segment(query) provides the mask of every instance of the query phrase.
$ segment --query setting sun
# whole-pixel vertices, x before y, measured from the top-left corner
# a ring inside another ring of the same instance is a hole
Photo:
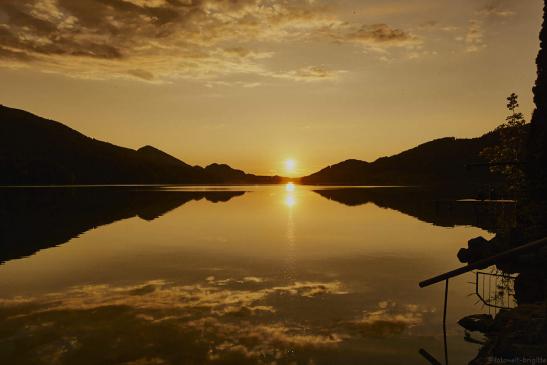
[[[285,169],[287,173],[294,173],[296,169],[296,161],[293,159],[287,159],[284,164],[285,164]]]
[[[547,0],[223,0],[0,0],[0,301],[0,354],[3,364],[61,363],[70,365],[123,363],[208,364],[483,364],[547,364],[547,50]]]

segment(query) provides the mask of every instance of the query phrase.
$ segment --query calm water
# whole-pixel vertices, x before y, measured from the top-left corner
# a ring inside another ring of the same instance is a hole
[[[95,364],[244,364],[248,363],[287,364],[428,364],[417,353],[421,347],[442,359],[442,327],[443,284],[419,290],[418,281],[459,266],[455,253],[471,238],[481,235],[490,239],[489,220],[437,206],[422,193],[396,188],[387,189],[363,188],[344,189],[279,186],[258,187],[170,188],[97,188],[5,189],[1,191],[0,298],[0,363]],[[463,332],[455,322],[465,315],[482,311],[472,294],[471,274],[450,282],[448,323],[449,353],[452,364],[466,363],[476,355],[478,346],[463,341]]]

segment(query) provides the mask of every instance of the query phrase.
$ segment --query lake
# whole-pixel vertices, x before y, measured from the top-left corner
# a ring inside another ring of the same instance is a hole
[[[1,188],[0,277],[0,362],[4,364],[369,364],[428,364],[418,353],[422,347],[439,359],[444,358],[442,323],[444,283],[420,290],[417,282],[460,266],[455,253],[474,236],[493,237],[493,217],[485,217],[473,209],[446,206],[431,192],[411,188],[275,186],[155,187]],[[474,296],[473,273],[450,280],[447,328],[449,358],[452,364],[468,363],[477,353],[479,346],[464,341],[464,332],[456,323],[462,316],[485,311]]]

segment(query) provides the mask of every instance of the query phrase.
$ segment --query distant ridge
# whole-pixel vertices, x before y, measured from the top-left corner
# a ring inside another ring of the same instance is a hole
[[[150,162],[162,164],[168,166],[172,166],[177,167],[183,165],[187,167],[191,168],[191,166],[176,158],[152,146],[147,145],[138,149],[137,153],[141,155],[143,159],[147,160]]]
[[[152,146],[147,145],[136,150],[93,139],[61,123],[39,117],[28,112],[0,105],[0,185],[102,184],[264,184],[279,183],[289,180],[278,176],[256,176],[223,164],[214,163],[204,167],[192,166]],[[300,183],[314,185],[387,185],[494,184],[501,181],[500,176],[491,173],[487,168],[467,169],[466,165],[487,162],[479,153],[486,147],[496,144],[499,140],[497,132],[491,132],[477,138],[463,139],[448,137],[428,142],[393,156],[380,158],[373,162],[351,159],[327,167],[313,174],[298,179]]]
[[[282,181],[282,177],[257,176],[233,169],[227,165],[213,164],[206,167],[192,166],[152,146],[145,146],[137,150],[118,146],[88,137],[58,122],[42,118],[22,110],[0,106],[0,185],[100,184],[194,184],[277,183]]]
[[[493,145],[499,141],[497,133],[491,132],[478,138],[466,139],[458,139],[451,137],[443,138],[428,142],[393,156],[380,158],[373,162],[350,159],[327,167],[311,175],[301,178],[301,183],[315,185],[422,185],[500,182],[500,177],[489,172],[488,168],[467,169],[466,165],[470,164],[487,162],[480,154],[484,147]]]

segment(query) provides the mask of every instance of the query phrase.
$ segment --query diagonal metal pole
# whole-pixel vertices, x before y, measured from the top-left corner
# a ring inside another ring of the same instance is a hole
[[[511,249],[487,258],[473,262],[467,265],[423,281],[418,284],[422,288],[441,282],[448,279],[468,272],[477,269],[481,269],[495,264],[504,259],[513,258],[517,255],[537,249],[541,248],[543,246],[547,245],[547,237],[539,239],[526,244],[517,246]]]
[[[429,353],[424,349],[420,349],[419,352],[420,355],[424,358],[432,365],[442,365],[442,363],[437,360]]]

